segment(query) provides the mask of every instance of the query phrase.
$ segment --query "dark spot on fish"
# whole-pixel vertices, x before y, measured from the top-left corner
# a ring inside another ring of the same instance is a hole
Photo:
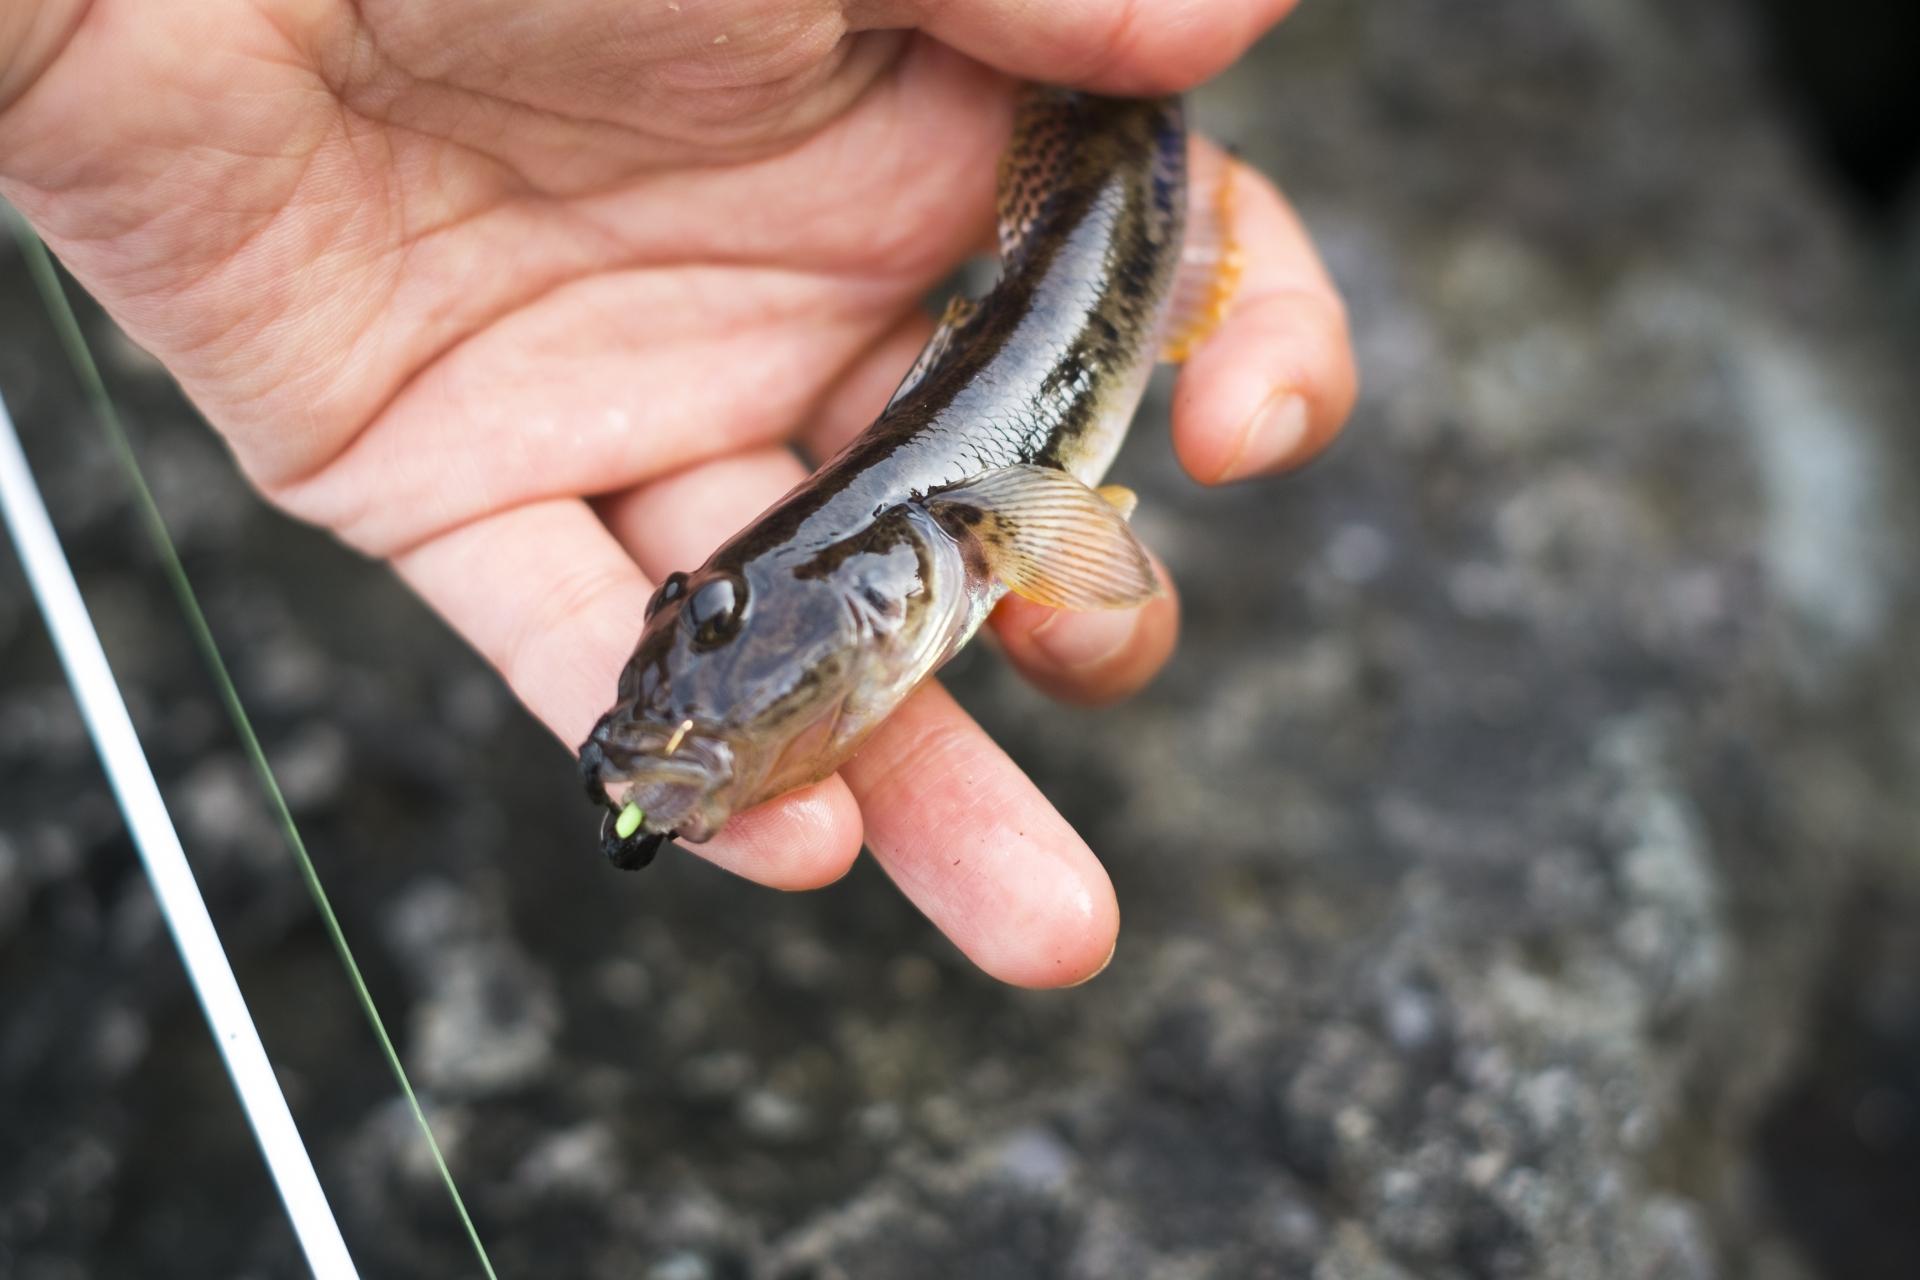
[[[1090,360],[1083,344],[1077,342],[1049,370],[1041,385],[1040,392],[1042,396],[1052,397],[1077,391],[1084,385],[1088,377]]]
[[[843,567],[849,560],[860,555],[884,555],[901,543],[912,543],[911,532],[903,516],[906,508],[896,504],[863,529],[821,548],[810,558],[793,567],[791,573],[794,578],[802,581],[827,578]]]

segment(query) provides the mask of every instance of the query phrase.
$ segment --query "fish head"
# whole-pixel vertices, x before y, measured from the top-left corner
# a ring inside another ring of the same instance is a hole
[[[642,812],[639,835],[705,841],[734,813],[828,775],[954,646],[969,606],[960,554],[950,539],[918,510],[884,515],[858,535],[827,547],[801,551],[787,545],[753,557],[722,551],[697,572],[667,577],[649,604],[644,632],[620,682],[618,703],[598,722],[580,756],[589,796],[615,814],[632,805]]]

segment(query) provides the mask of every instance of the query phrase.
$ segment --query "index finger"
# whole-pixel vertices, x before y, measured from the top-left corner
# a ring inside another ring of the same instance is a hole
[[[582,741],[613,693],[616,677],[641,627],[651,584],[585,503],[570,498],[530,504],[485,516],[400,553],[393,562],[400,575],[503,675],[526,706],[569,746]],[[837,879],[856,856],[860,842],[860,817],[843,782],[835,776],[737,816],[715,840],[696,848],[702,857],[739,874],[784,889],[811,888]]]

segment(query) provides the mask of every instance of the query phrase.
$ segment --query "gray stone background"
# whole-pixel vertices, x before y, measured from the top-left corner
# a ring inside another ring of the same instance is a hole
[[[1920,1241],[1920,670],[1914,659],[1920,241],[1868,237],[1797,139],[1743,11],[1725,3],[1319,2],[1199,98],[1204,123],[1289,186],[1349,295],[1367,387],[1353,430],[1331,457],[1295,478],[1215,495],[1178,475],[1155,399],[1118,470],[1144,494],[1139,523],[1183,580],[1189,629],[1174,668],[1136,703],[1101,713],[1051,708],[979,652],[953,670],[954,684],[1110,862],[1127,919],[1114,966],[1086,989],[1036,996],[972,974],[870,867],[824,893],[783,898],[678,857],[639,877],[604,869],[566,756],[388,575],[262,509],[156,368],[88,313],[146,465],[381,1006],[394,1026],[502,1275],[809,1280],[845,1277],[1807,1279],[1912,1276]],[[0,1276],[296,1276],[301,1266],[12,558],[0,556]],[[207,682],[16,257],[0,258],[0,374],[264,1032],[367,1275],[460,1276],[477,1271]]]

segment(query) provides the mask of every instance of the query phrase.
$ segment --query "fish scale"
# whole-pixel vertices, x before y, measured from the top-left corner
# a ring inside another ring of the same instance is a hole
[[[1025,96],[1000,174],[1001,277],[983,298],[957,300],[879,418],[803,483],[718,549],[705,565],[662,586],[620,685],[620,696],[581,751],[588,793],[609,811],[602,843],[619,866],[644,865],[668,837],[705,840],[735,812],[830,774],[909,693],[969,639],[1008,590],[1057,608],[1133,608],[1160,591],[1149,560],[1125,522],[1132,496],[1096,493],[1172,332],[1192,330],[1196,317],[1173,315],[1176,293],[1219,301],[1220,288],[1176,289],[1187,232],[1187,132],[1179,99],[1117,99],[1039,88]]]

